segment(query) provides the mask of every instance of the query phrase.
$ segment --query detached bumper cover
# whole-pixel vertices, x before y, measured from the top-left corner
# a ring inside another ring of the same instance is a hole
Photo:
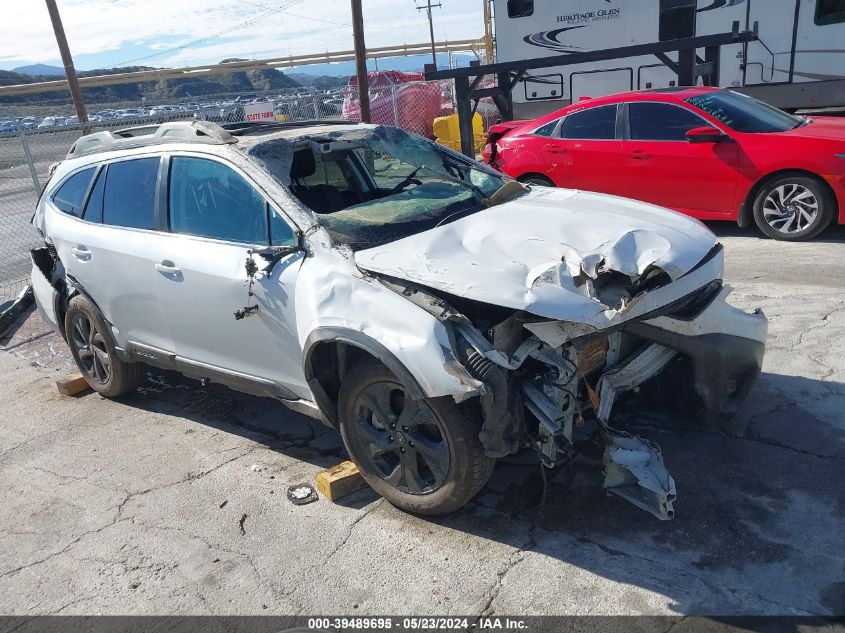
[[[726,286],[701,314],[690,320],[675,319],[664,316],[649,321],[629,323],[626,330],[632,334],[675,350],[692,359],[694,387],[709,415],[717,417],[734,415],[748,394],[761,371],[768,325],[765,315],[759,310],[753,313],[748,313],[729,305],[725,300],[732,288]]]
[[[599,380],[597,417],[606,443],[604,459],[606,489],[663,520],[671,519],[674,515],[673,504],[676,498],[675,482],[665,467],[659,447],[652,442],[612,428],[607,424],[617,394],[632,389],[660,373],[679,352],[691,359],[693,370],[693,388],[701,399],[708,418],[712,420],[733,415],[745,399],[761,371],[768,322],[762,312],[748,313],[732,307],[725,300],[731,289],[726,286],[695,318],[683,319],[662,316],[645,322],[631,322],[625,326],[626,332],[653,343],[625,365],[613,368]]]

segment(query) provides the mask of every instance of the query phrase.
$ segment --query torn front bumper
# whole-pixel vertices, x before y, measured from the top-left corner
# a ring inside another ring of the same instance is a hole
[[[605,489],[666,521],[674,516],[673,503],[676,497],[675,483],[665,466],[659,447],[654,443],[610,427],[608,423],[616,397],[620,393],[632,390],[661,373],[680,353],[691,359],[693,388],[700,398],[707,417],[711,419],[735,414],[752,387],[761,370],[767,331],[767,319],[760,309],[751,314],[730,306],[726,301],[731,288],[723,287],[712,301],[700,312],[687,318],[664,316],[641,322],[630,322],[624,329],[625,333],[653,343],[625,363],[615,367],[601,376],[595,396],[596,413],[606,447],[604,455]]]
[[[725,285],[714,300],[695,317],[686,319],[663,316],[647,321],[629,323],[625,329],[628,333],[682,353],[691,359],[693,370],[693,385],[711,421],[735,414],[750,391],[754,382],[761,372],[768,326],[768,321],[761,310],[749,313],[729,305],[726,300],[732,289]]]

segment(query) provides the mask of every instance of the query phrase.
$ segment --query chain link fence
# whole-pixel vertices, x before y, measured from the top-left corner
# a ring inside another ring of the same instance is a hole
[[[30,270],[29,249],[41,244],[41,239],[30,223],[38,199],[48,179],[51,165],[64,159],[69,148],[83,134],[69,104],[48,116],[30,117],[23,106],[16,117],[0,117],[0,252],[0,309],[9,305],[27,285]],[[90,131],[115,130],[136,126],[158,124],[169,121],[202,119],[222,123],[272,117],[276,122],[330,120],[360,122],[360,109],[354,77],[346,89],[295,94],[250,96],[223,95],[212,100],[163,105],[132,106],[101,110],[91,116]],[[452,82],[422,82],[422,75],[388,72],[370,73],[371,121],[376,124],[394,125],[459,149],[459,140],[443,133],[444,125],[435,126],[435,119],[452,115],[455,111]],[[483,99],[477,108],[485,130],[499,118],[498,110]],[[89,111],[93,112],[97,106],[89,105]]]

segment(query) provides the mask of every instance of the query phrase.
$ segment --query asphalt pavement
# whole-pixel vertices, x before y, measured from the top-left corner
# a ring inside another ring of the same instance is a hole
[[[334,504],[324,499],[298,508],[285,498],[289,485],[314,481],[316,472],[345,458],[338,433],[293,413],[272,400],[251,397],[161,372],[151,372],[142,390],[115,402],[89,392],[76,398],[58,395],[54,379],[74,370],[64,343],[32,313],[0,351],[0,613],[9,614],[647,614],[845,614],[845,229],[834,229],[812,243],[786,244],[759,238],[754,231],[714,225],[727,249],[727,280],[736,288],[729,301],[743,308],[763,307],[771,322],[764,371],[741,414],[749,427],[739,439],[644,417],[637,424],[637,432],[658,442],[677,484],[676,520],[665,523],[602,491],[599,455],[586,455],[551,475],[544,498],[540,468],[529,454],[501,461],[486,489],[462,511],[440,519],[419,518],[395,509],[366,489]]]

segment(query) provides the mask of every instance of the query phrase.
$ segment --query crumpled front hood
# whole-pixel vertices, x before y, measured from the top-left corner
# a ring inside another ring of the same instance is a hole
[[[573,190],[534,187],[530,194],[440,227],[381,246],[356,253],[355,260],[359,268],[414,282],[464,298],[525,311],[547,318],[604,325],[618,313],[589,294],[586,278],[594,279],[599,272],[613,270],[635,278],[654,265],[676,280],[697,265],[715,245],[715,236],[702,223],[677,213],[628,199]]]

